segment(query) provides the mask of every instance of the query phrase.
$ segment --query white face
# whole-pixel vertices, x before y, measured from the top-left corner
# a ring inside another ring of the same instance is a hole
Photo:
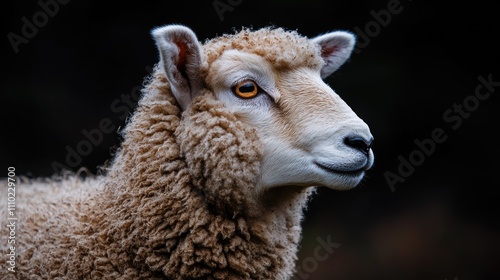
[[[355,187],[362,179],[365,171],[372,166],[374,157],[370,147],[373,139],[368,127],[332,89],[321,80],[320,69],[300,68],[284,71],[277,71],[268,61],[257,55],[229,49],[210,66],[208,83],[215,93],[216,97],[244,122],[255,127],[263,145],[263,153],[260,182],[258,186],[261,190],[281,186],[324,186],[334,189],[347,189]]]

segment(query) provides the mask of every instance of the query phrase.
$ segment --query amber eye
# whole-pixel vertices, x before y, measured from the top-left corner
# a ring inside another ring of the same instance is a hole
[[[242,98],[247,99],[255,97],[258,93],[259,89],[257,85],[254,81],[249,80],[245,80],[245,81],[239,83],[235,86],[232,89],[233,93],[239,97]]]

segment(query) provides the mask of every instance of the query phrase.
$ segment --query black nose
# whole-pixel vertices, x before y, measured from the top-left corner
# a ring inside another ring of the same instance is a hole
[[[344,139],[344,144],[360,151],[367,155],[369,152],[373,143],[373,137],[368,140],[365,139],[359,136],[349,136],[345,138]]]

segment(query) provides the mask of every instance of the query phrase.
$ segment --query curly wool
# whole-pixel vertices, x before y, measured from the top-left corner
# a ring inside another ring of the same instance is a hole
[[[16,223],[16,237],[14,245],[3,242],[0,246],[1,250],[0,261],[2,268],[1,279],[55,279],[59,276],[66,274],[67,261],[73,258],[82,258],[73,250],[82,238],[77,233],[81,226],[80,222],[89,218],[92,214],[92,199],[97,193],[102,193],[104,184],[103,177],[83,179],[66,175],[64,178],[40,179],[33,179],[19,178],[16,182],[16,198],[15,213],[17,218]],[[6,262],[9,258],[6,253],[9,246],[14,246],[16,251],[15,268],[15,273],[8,272]],[[3,237],[9,236],[8,229],[3,221],[7,214],[6,204],[2,203],[0,207],[2,218],[0,233]],[[2,201],[8,200],[1,196]]]
[[[300,66],[307,66],[313,68],[317,68],[325,64],[320,55],[320,47],[306,37],[300,35],[295,31],[287,31],[282,28],[265,27],[254,31],[248,28],[244,28],[236,34],[227,34],[211,39],[204,43],[204,52],[207,63],[205,67],[210,65],[215,60],[225,51],[231,49],[236,49],[244,52],[256,54],[262,57],[268,61],[278,69],[283,68],[294,68]]]
[[[144,92],[136,111],[123,132],[124,141],[105,177],[99,177],[69,190],[66,181],[60,183],[55,192],[70,192],[63,198],[54,198],[56,205],[52,213],[40,208],[37,215],[19,210],[24,225],[17,234],[25,240],[19,246],[17,279],[165,279],[286,279],[292,276],[301,229],[302,211],[311,190],[296,189],[285,196],[269,193],[265,197],[274,203],[258,203],[248,198],[259,198],[252,183],[259,174],[260,147],[255,132],[237,119],[208,91],[204,91],[182,115],[170,90],[166,79],[157,68]],[[88,194],[79,199],[74,198],[61,205],[61,201],[82,191]],[[1,228],[1,235],[6,237],[6,228]],[[0,260],[5,263],[5,253]]]

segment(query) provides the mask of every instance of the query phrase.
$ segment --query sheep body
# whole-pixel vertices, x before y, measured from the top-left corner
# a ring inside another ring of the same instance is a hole
[[[288,279],[293,275],[297,250],[300,239],[303,210],[314,187],[290,186],[286,192],[274,188],[256,195],[257,183],[261,178],[262,158],[265,151],[258,131],[223,102],[217,99],[210,89],[202,88],[186,108],[180,108],[178,97],[172,94],[172,85],[161,66],[156,66],[153,74],[147,81],[137,108],[122,132],[124,139],[104,175],[83,180],[73,177],[58,181],[21,182],[17,187],[18,213],[16,272],[4,274],[3,279]],[[277,29],[266,28],[255,32],[245,29],[234,35],[226,35],[205,43],[203,61],[199,71],[206,80],[211,64],[228,49],[239,49],[267,58],[276,68],[292,68],[302,64],[318,71],[322,67],[321,50],[309,40],[293,32]],[[8,236],[7,227],[1,227],[0,236]],[[6,206],[2,203],[0,209],[3,220]],[[8,259],[3,253],[0,257],[3,266]]]
[[[185,122],[184,133],[176,135],[180,120],[180,112],[173,97],[168,95],[168,82],[157,72],[124,132],[126,138],[106,176],[82,181],[74,178],[57,182],[36,182],[29,185],[19,184],[18,191],[20,228],[17,234],[19,238],[17,267],[19,279],[43,279],[60,277],[64,279],[162,279],[166,274],[175,279],[286,279],[292,271],[280,271],[285,267],[293,268],[300,235],[301,210],[311,189],[297,192],[293,212],[276,206],[261,210],[255,205],[251,206],[245,193],[236,193],[231,189],[234,184],[251,189],[258,173],[259,148],[252,132],[237,120],[219,102],[199,98],[191,109],[191,122]],[[213,214],[206,199],[217,201],[221,210],[229,204],[241,205],[240,213]],[[198,161],[205,155],[205,151],[218,153],[217,162],[207,162],[208,166],[197,166],[193,163],[190,171],[185,162]],[[183,138],[184,149],[199,149],[191,158],[184,159],[175,137]],[[204,193],[202,187],[209,188],[214,185],[213,193]],[[2,227],[1,235],[6,237],[6,230]],[[212,174],[201,174],[208,169]]]

